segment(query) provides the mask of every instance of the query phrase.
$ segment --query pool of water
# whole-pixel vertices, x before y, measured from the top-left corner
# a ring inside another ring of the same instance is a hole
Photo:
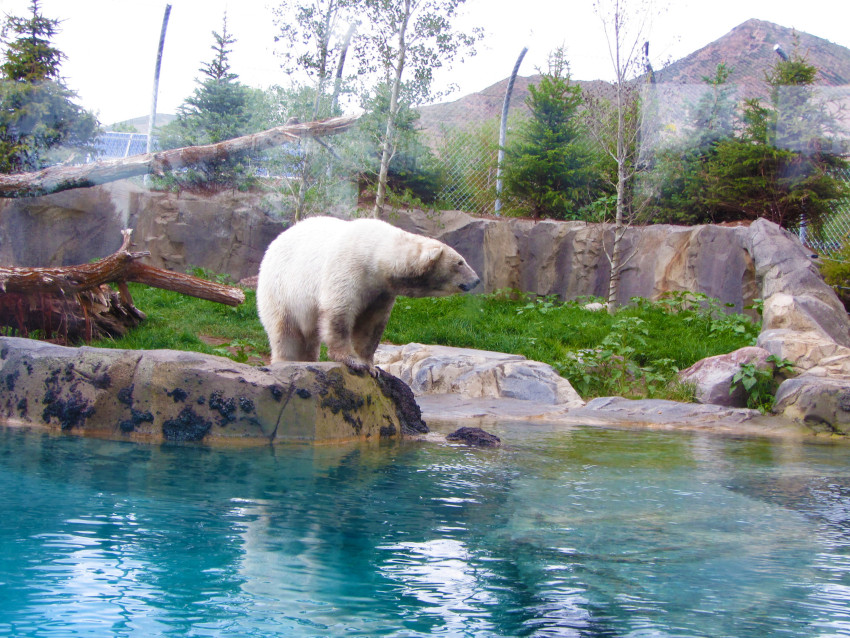
[[[681,637],[850,636],[850,447],[755,439],[741,440],[698,434],[508,425],[492,430],[503,438],[504,447],[494,451],[425,443],[222,450],[173,445],[156,447],[0,428],[0,636],[494,636]]]

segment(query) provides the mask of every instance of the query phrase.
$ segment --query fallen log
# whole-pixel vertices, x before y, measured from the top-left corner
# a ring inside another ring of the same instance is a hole
[[[291,123],[268,130],[213,144],[179,148],[116,159],[99,161],[79,166],[69,165],[52,166],[36,172],[0,175],[0,197],[5,198],[33,197],[78,188],[86,187],[136,176],[148,174],[161,175],[168,171],[251,152],[257,152],[305,137],[317,138],[346,131],[357,119],[356,115],[306,123]]]
[[[127,282],[136,282],[232,306],[240,305],[246,297],[241,289],[181,273],[172,272],[141,263],[137,260],[150,254],[146,251],[129,252],[131,230],[122,230],[123,242],[118,251],[93,263],[59,267],[0,267],[0,325],[5,333],[27,336],[39,330],[42,338],[68,343],[91,340],[105,336],[118,337],[142,321],[146,316],[134,306]],[[107,283],[114,283],[119,290],[113,290]]]

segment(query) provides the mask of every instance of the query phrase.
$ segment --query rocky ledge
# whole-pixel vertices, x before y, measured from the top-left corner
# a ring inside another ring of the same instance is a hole
[[[375,377],[353,374],[347,367],[333,363],[289,363],[260,368],[234,362],[226,358],[166,350],[142,351],[65,347],[27,339],[0,337],[0,423],[39,426],[59,431],[130,440],[249,444],[283,442],[321,442],[382,438],[428,432],[408,387],[386,374]]]

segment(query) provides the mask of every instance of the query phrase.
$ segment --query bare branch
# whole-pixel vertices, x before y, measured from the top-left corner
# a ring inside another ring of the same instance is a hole
[[[81,188],[146,174],[162,174],[167,171],[251,152],[264,150],[306,137],[318,137],[340,133],[348,130],[359,117],[348,116],[307,123],[293,123],[214,144],[173,149],[112,160],[100,161],[81,166],[52,166],[37,172],[0,175],[0,198],[33,197],[77,188]]]

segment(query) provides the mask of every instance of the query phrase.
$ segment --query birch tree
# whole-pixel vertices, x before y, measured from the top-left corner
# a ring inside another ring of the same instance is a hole
[[[385,129],[380,141],[381,153],[376,200],[372,215],[377,217],[385,202],[389,166],[395,151],[397,124],[402,94],[408,106],[417,106],[438,97],[432,89],[435,70],[451,64],[458,55],[474,54],[474,45],[482,33],[476,28],[471,34],[453,30],[452,23],[465,0],[361,0],[361,6],[370,29],[363,40],[360,58],[365,71],[378,71],[379,81],[389,88],[389,108]]]
[[[282,0],[274,11],[280,31],[274,40],[283,44],[281,54],[284,70],[291,74],[303,73],[312,80],[315,93],[311,111],[306,117],[313,121],[326,117],[337,115],[337,103],[342,84],[345,59],[356,25],[352,10],[357,0]],[[315,183],[317,141],[305,137],[300,144],[302,153],[297,180],[290,181],[296,200],[295,221],[301,219],[305,211],[307,192]]]
[[[613,314],[617,304],[621,274],[631,255],[624,255],[623,238],[629,225],[633,222],[642,206],[641,202],[635,200],[633,186],[641,167],[638,157],[640,150],[640,88],[635,79],[645,70],[642,64],[642,46],[647,35],[649,19],[652,13],[652,2],[628,2],[624,0],[594,0],[594,10],[601,21],[615,77],[613,97],[609,107],[600,98],[592,98],[588,105],[590,130],[604,151],[611,157],[616,166],[615,184],[616,198],[615,220],[612,247],[606,254],[610,263],[610,275],[607,299],[608,312]]]

